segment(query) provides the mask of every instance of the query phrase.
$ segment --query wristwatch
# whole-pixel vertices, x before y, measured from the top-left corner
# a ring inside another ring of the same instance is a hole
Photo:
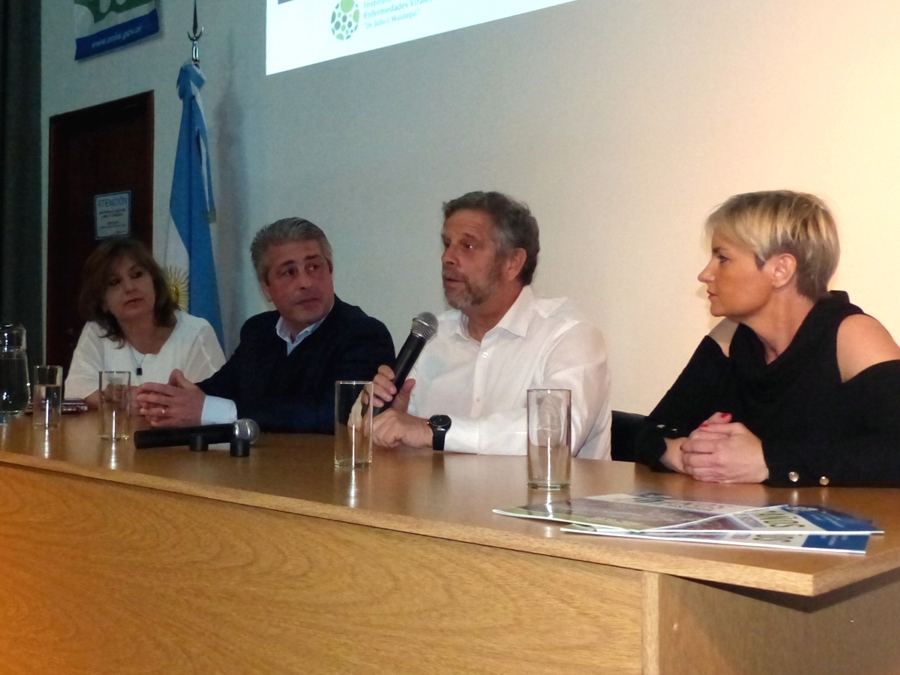
[[[427,422],[432,431],[432,446],[434,450],[443,451],[444,447],[445,436],[451,425],[451,417],[441,414],[431,416]]]

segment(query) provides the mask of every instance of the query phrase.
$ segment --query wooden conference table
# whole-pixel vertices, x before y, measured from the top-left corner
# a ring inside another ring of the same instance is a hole
[[[493,515],[491,508],[521,505],[547,494],[527,490],[525,458],[472,456],[412,450],[378,451],[369,470],[334,469],[331,437],[265,435],[247,458],[233,459],[227,451],[189,452],[185,447],[136,451],[132,443],[100,443],[95,415],[65,417],[61,430],[33,430],[28,417],[0,427],[0,673],[520,673],[793,673],[900,673],[900,490],[813,488],[792,490],[706,485],[622,463],[574,460],[571,496],[652,489],[683,497],[762,505],[777,502],[825,505],[876,520],[887,532],[872,541],[865,556],[744,550],[715,546],[656,543],[562,534],[555,525]]]

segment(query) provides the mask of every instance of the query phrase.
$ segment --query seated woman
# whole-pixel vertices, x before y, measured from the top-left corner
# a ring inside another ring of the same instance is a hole
[[[134,239],[115,238],[104,241],[85,262],[83,283],[79,298],[79,309],[87,322],[80,336],[65,384],[65,396],[75,398],[83,398],[95,409],[99,404],[99,372],[103,370],[131,371],[133,387],[145,382],[167,382],[173,369],[181,369],[187,378],[196,382],[211,376],[225,363],[224,355],[213,329],[207,321],[177,310],[162,271],[145,246]]]
[[[683,372],[649,417],[636,442],[638,461],[691,475],[698,480],[718,482],[766,482],[773,485],[900,484],[900,348],[881,324],[851,304],[846,292],[825,290],[839,259],[839,242],[833,217],[823,202],[812,195],[781,191],[734,195],[709,217],[705,228],[711,238],[712,258],[698,278],[706,284],[713,317],[725,317],[701,343]]]

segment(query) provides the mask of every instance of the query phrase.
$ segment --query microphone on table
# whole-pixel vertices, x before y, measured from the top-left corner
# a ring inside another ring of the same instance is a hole
[[[260,432],[258,424],[253,419],[240,419],[232,424],[215,424],[186,427],[158,428],[137,430],[134,434],[134,442],[137,449],[188,445],[192,451],[206,451],[211,443],[230,442],[230,455],[237,457],[249,456],[250,445],[259,439]]]
[[[438,322],[434,314],[427,312],[422,312],[413,319],[410,334],[399,352],[394,370],[395,375],[393,383],[399,392],[416,361],[425,345],[437,334]],[[375,409],[374,415],[391,407],[393,399],[379,409]]]

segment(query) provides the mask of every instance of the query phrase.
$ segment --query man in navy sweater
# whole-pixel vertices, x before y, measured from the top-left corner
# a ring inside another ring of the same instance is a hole
[[[253,418],[263,430],[280,431],[334,433],[334,384],[336,380],[371,380],[380,364],[394,361],[395,353],[392,338],[383,323],[365,314],[360,308],[341,301],[334,293],[332,248],[321,229],[303,218],[285,218],[259,230],[251,246],[251,257],[264,295],[277,309],[251,317],[242,327],[240,345],[219,372],[194,386],[179,370],[173,371],[168,384],[143,384],[137,393],[142,412],[154,426],[183,426],[230,422],[240,418]]]

